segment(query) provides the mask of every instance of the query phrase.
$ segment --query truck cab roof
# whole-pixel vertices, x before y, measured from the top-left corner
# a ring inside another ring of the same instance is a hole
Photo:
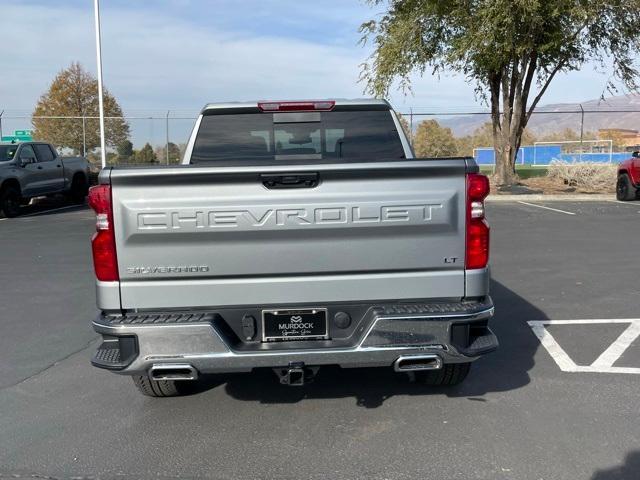
[[[300,105],[305,104],[320,104],[330,102],[335,107],[339,108],[344,107],[349,108],[360,109],[364,108],[378,110],[378,109],[387,110],[392,108],[390,104],[384,99],[366,98],[362,99],[325,99],[303,100],[267,100],[240,102],[233,102],[211,103],[205,105],[200,113],[209,112],[217,110],[238,109],[257,109],[260,104],[287,104],[289,105],[296,104]],[[308,110],[314,110],[311,106]]]

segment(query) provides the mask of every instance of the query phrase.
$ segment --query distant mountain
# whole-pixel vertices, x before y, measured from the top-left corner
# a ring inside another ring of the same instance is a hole
[[[601,128],[620,128],[640,130],[640,94],[630,94],[582,102],[582,107],[585,111],[584,118],[584,132],[595,131]],[[542,135],[563,130],[569,128],[579,133],[580,129],[581,116],[579,104],[560,103],[545,105],[537,108],[528,124],[528,128],[538,135]],[[442,117],[437,120],[441,125],[451,128],[456,136],[462,136],[471,134],[484,123],[490,120],[490,115],[469,115],[450,117]]]

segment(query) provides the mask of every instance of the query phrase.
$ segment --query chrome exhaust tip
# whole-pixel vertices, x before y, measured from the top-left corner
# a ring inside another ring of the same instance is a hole
[[[436,370],[441,369],[443,365],[441,357],[435,354],[420,354],[418,355],[407,355],[398,357],[393,364],[394,371],[399,372],[405,372],[425,370]]]
[[[152,366],[149,371],[149,377],[153,380],[196,380],[198,377],[198,371],[192,366],[188,364],[158,364]]]

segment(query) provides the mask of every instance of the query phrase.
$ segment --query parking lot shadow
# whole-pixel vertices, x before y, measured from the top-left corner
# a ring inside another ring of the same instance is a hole
[[[620,466],[617,466],[610,469],[600,470],[596,471],[591,480],[636,480],[640,478],[640,451],[634,451],[627,454],[625,458],[625,462]]]
[[[271,369],[259,370],[250,374],[230,375],[224,378],[226,392],[236,399],[266,403],[294,403],[307,398],[337,398],[354,397],[358,405],[368,408],[374,408],[383,404],[386,399],[400,395],[422,395],[443,394],[454,397],[467,397],[471,400],[480,401],[485,393],[507,391],[519,388],[530,382],[529,372],[534,364],[534,356],[539,344],[525,321],[534,319],[541,320],[547,318],[539,309],[494,279],[491,286],[491,292],[496,308],[496,314],[490,323],[500,342],[500,348],[495,352],[475,362],[468,377],[461,385],[444,388],[427,387],[413,382],[409,375],[394,373],[391,368],[343,369],[336,367],[322,367],[313,383],[300,387],[287,387],[280,385]],[[210,388],[219,385],[221,378],[211,380]]]

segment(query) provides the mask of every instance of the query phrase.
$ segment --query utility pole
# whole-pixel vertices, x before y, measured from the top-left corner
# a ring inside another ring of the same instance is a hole
[[[579,106],[581,111],[581,115],[580,136],[580,146],[579,161],[582,161],[583,145],[584,124],[584,110],[582,104],[579,104]]]
[[[101,156],[102,169],[106,167],[106,151],[105,132],[104,115],[103,92],[102,60],[101,51],[101,38],[100,23],[99,0],[94,0],[94,17],[95,23],[96,45],[97,66],[98,82],[99,115],[100,121],[100,134]]]
[[[83,151],[82,155],[86,158],[86,153],[87,155],[86,148],[86,125],[85,116],[83,112],[82,121],[83,143]]]
[[[168,110],[166,116],[166,126],[165,124],[166,130],[166,164],[169,165],[169,120],[170,110]]]
[[[409,141],[410,145],[413,146],[413,114],[412,107],[410,107],[410,122]]]

